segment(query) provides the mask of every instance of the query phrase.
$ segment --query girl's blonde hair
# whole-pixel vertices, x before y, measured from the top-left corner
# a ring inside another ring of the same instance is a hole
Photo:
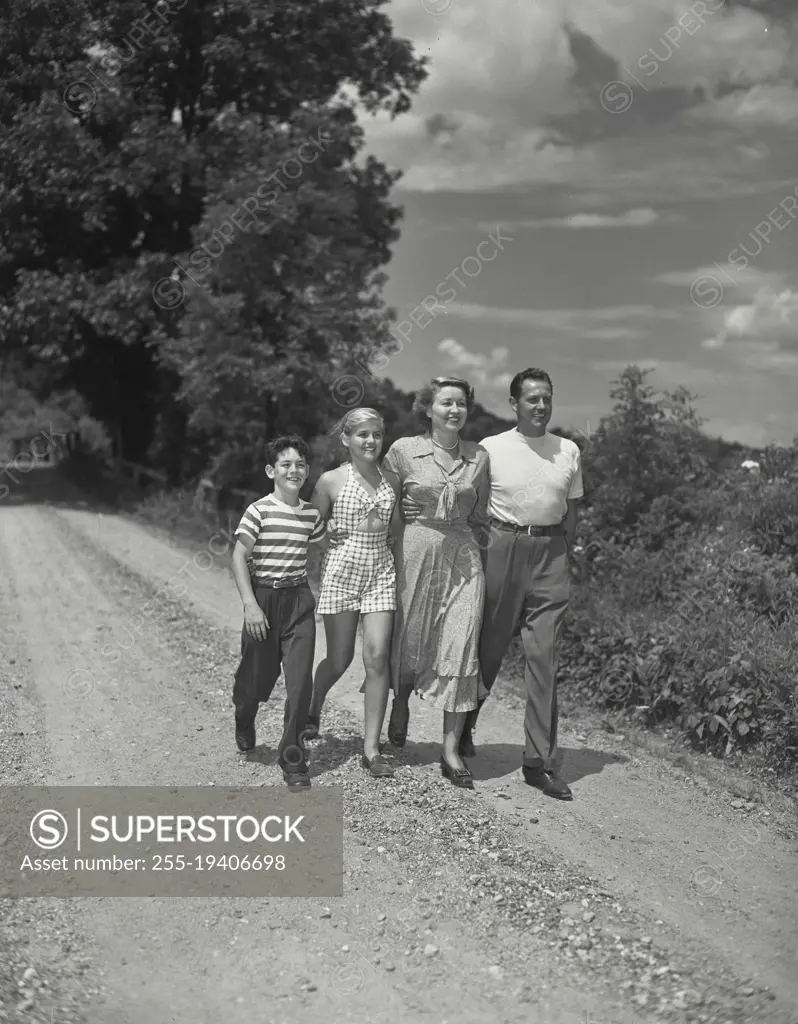
[[[349,437],[363,423],[375,419],[380,425],[381,430],[385,433],[385,424],[383,416],[375,409],[368,407],[361,407],[349,411],[334,425],[330,432],[334,436],[340,438],[344,436]]]

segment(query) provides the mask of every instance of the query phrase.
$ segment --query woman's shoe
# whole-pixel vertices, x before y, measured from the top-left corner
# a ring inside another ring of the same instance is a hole
[[[450,781],[455,786],[459,788],[464,788],[473,789],[473,777],[471,773],[468,769],[462,769],[454,768],[446,761],[444,756],[441,755],[440,762],[442,775]]]
[[[394,747],[400,748],[404,746],[407,738],[407,730],[409,722],[409,704],[399,701],[395,698],[393,702],[387,732],[389,740]],[[397,708],[402,708],[402,714],[397,714]]]
[[[361,763],[362,767],[368,770],[372,777],[381,778],[392,777],[395,773],[393,768],[382,754],[378,754],[370,760],[364,755],[361,756]]]

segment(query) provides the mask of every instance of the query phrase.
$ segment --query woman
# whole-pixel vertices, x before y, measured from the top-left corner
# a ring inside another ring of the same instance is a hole
[[[390,687],[389,655],[396,596],[394,559],[388,541],[388,530],[397,497],[378,466],[385,431],[383,417],[372,408],[358,408],[348,413],[335,428],[349,454],[349,462],[319,477],[311,502],[325,519],[333,518],[338,529],[347,533],[345,542],[329,549],[324,558],[318,608],[324,619],[328,653],[316,670],[308,724],[303,734],[307,740],[317,737],[325,696],[352,663],[359,618],[363,621],[363,659],[366,676],[364,687],[364,750],[361,764],[376,778],[394,775],[393,769],[379,751],[379,741]]]
[[[395,693],[388,734],[394,746],[404,746],[409,718],[409,697],[411,690],[443,712],[442,774],[458,787],[473,788],[473,778],[460,756],[458,747],[466,716],[487,692],[481,684],[477,654],[484,599],[484,576],[476,534],[485,524],[489,492],[489,464],[487,452],[474,442],[462,441],[459,436],[473,403],[474,391],[467,381],[450,377],[438,377],[419,389],[413,406],[428,427],[427,434],[398,439],[386,455],[382,470],[400,500],[404,493],[422,506],[420,517],[405,525],[396,547],[398,609],[395,620],[391,659],[393,685]]]

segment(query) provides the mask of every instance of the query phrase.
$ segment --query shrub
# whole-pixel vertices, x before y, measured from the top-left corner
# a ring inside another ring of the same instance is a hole
[[[798,479],[790,481],[786,479],[763,483],[755,500],[749,502],[745,512],[745,525],[749,532],[757,538],[757,542],[765,554],[779,556],[786,555],[791,559],[794,566],[798,569]]]
[[[690,742],[721,755],[757,747],[773,766],[788,772],[798,764],[798,579],[788,559],[763,555],[733,523],[722,530],[705,530],[687,540],[674,540],[658,551],[593,541],[587,575],[574,584],[560,666],[563,703],[627,709],[649,728],[667,722],[678,725]],[[523,675],[523,650],[516,640],[506,663],[506,672],[515,678]]]

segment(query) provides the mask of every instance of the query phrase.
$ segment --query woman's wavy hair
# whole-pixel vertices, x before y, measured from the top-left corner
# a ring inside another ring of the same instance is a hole
[[[467,410],[470,412],[474,404],[474,388],[464,379],[451,376],[440,376],[422,384],[416,392],[413,404],[412,410],[424,426],[428,425],[427,413],[438,391],[445,387],[456,387],[462,390],[466,399]]]

